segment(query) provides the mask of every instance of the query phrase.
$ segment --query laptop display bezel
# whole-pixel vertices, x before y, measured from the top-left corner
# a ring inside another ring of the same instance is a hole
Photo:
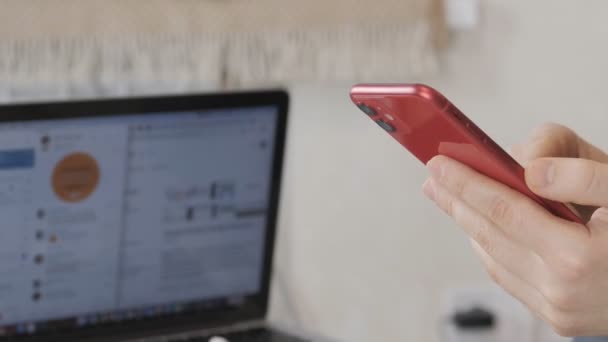
[[[113,336],[119,339],[162,334],[193,329],[203,329],[219,327],[247,321],[263,319],[267,312],[268,306],[275,239],[287,127],[289,99],[288,93],[280,88],[268,90],[178,95],[150,96],[88,100],[8,104],[0,105],[0,124],[56,119],[68,119],[161,113],[181,112],[194,110],[201,111],[216,109],[239,109],[251,107],[272,106],[277,108],[277,120],[274,141],[271,182],[266,230],[261,286],[259,293],[248,298],[243,305],[230,305],[205,312],[157,317],[145,319],[111,323],[81,328],[76,326],[19,337],[19,340],[38,341],[58,340],[65,341],[83,341],[103,339]]]

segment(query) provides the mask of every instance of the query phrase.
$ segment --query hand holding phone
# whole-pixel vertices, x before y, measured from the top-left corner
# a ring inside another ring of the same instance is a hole
[[[526,184],[523,167],[516,161],[440,93],[428,86],[419,84],[359,84],[351,88],[351,99],[365,114],[425,164],[435,156],[442,155],[452,158],[495,180],[507,185],[532,199],[556,216],[578,223],[583,223],[582,219],[565,204],[542,198],[530,190]]]
[[[473,248],[492,279],[563,336],[608,336],[608,164],[608,154],[584,140],[568,128],[557,125],[546,125],[525,146],[520,156],[526,163],[525,170],[443,97],[428,87],[417,85],[364,85],[353,88],[352,100],[373,120],[426,164],[431,175],[423,187],[425,193],[437,206],[445,211],[471,239]],[[580,219],[562,203],[575,203],[585,220]]]

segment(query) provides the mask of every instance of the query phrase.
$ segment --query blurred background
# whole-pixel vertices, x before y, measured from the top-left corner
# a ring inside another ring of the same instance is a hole
[[[601,147],[608,148],[605,132],[608,122],[605,77],[608,73],[607,21],[608,3],[601,0],[576,1],[560,0],[470,0],[282,1],[266,0],[244,1],[78,1],[58,0],[53,2],[0,0],[0,101],[5,102],[141,94],[194,92],[281,86],[288,88],[292,96],[291,117],[271,317],[277,322],[310,330],[345,341],[563,341],[490,283],[460,230],[421,195],[420,188],[426,173],[420,164],[353,107],[347,94],[351,84],[360,82],[425,82],[440,90],[504,147],[524,139],[535,126],[547,121],[564,123]],[[455,309],[483,304],[498,313],[498,329],[468,336],[454,330],[445,320]]]

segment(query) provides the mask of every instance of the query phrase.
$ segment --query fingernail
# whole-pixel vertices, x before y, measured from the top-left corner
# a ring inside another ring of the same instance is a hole
[[[543,160],[539,160],[530,163],[526,172],[527,180],[528,184],[533,187],[540,188],[546,187],[552,184],[554,180],[555,174],[555,167],[551,161]]]
[[[430,173],[434,178],[439,179],[440,179],[441,171],[440,165],[438,165],[439,163],[434,159],[427,163],[427,167]]]
[[[431,179],[428,179],[423,185],[422,189],[424,194],[430,199],[430,200],[435,201],[435,190],[433,186],[432,181]]]

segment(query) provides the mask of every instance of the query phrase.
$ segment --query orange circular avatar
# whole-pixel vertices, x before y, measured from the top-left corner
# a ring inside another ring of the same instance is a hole
[[[52,186],[55,193],[60,199],[66,202],[74,203],[82,201],[89,197],[95,190],[99,182],[100,176],[100,170],[97,162],[93,157],[88,154],[79,152],[70,154],[65,157],[56,165],[52,175]]]

